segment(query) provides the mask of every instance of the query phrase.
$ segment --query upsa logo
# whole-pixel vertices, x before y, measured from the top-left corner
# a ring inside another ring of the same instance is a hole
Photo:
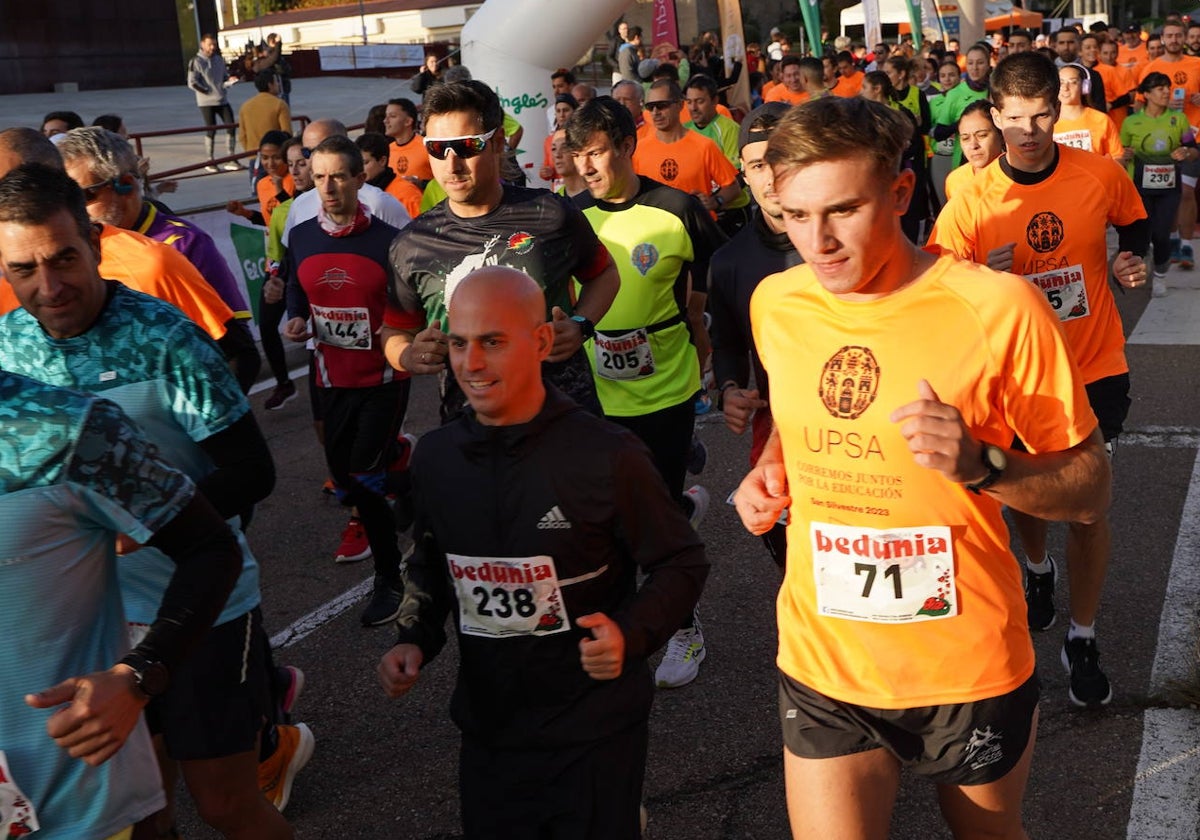
[[[396,158],[393,167],[396,173],[402,175],[407,172],[408,166],[408,161],[406,156],[401,155]]]
[[[1181,86],[1186,85],[1188,78],[1188,74],[1183,71],[1176,71],[1173,76],[1174,84]]]
[[[848,345],[841,348],[827,361],[822,371],[819,387],[819,393],[824,405],[833,417],[843,419],[856,419],[873,403],[877,394],[881,370],[878,363],[870,350],[865,347]]]
[[[679,173],[678,163],[674,159],[668,158],[661,163],[660,168],[660,173],[664,180],[669,181],[675,180]]]
[[[1052,212],[1044,212],[1036,214],[1027,225],[1027,242],[1036,251],[1040,253],[1048,253],[1058,248],[1064,237],[1064,226],[1062,220]]]

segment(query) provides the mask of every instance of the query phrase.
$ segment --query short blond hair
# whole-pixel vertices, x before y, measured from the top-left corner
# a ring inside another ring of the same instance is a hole
[[[899,173],[902,156],[910,144],[914,127],[911,120],[898,111],[881,104],[858,97],[848,98],[825,96],[791,109],[779,122],[769,141],[764,159],[775,171],[801,168],[820,162],[864,156],[874,161],[882,174],[894,176]]]

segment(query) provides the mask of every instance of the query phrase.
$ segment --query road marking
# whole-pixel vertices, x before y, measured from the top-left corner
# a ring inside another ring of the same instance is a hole
[[[1119,446],[1140,446],[1152,448],[1200,448],[1200,428],[1192,426],[1144,426],[1121,432]]]
[[[1156,708],[1145,711],[1142,742],[1127,832],[1127,840],[1196,840],[1200,827],[1200,814],[1195,806],[1200,794],[1200,713],[1196,710]],[[1200,602],[1200,453],[1196,455],[1188,491],[1183,507],[1161,615],[1157,647],[1152,668],[1150,690],[1153,695],[1165,691],[1172,681],[1183,681],[1192,676],[1196,646],[1195,626],[1196,604]]]
[[[374,579],[372,575],[350,589],[302,617],[288,627],[271,637],[270,642],[272,648],[277,650],[289,647],[297,643],[325,624],[333,620],[369,595],[372,590]]]
[[[247,396],[252,396],[267,390],[273,389],[277,385],[273,379],[268,379],[253,385]],[[310,368],[306,365],[289,371],[289,379],[294,380],[303,378],[307,376]]]

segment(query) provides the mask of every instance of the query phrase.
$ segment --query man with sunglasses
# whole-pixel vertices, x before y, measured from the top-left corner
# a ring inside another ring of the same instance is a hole
[[[504,154],[503,115],[497,95],[484,83],[472,80],[444,84],[430,90],[426,102],[426,147],[435,179],[448,198],[416,219],[397,236],[390,250],[396,296],[408,319],[400,329],[385,328],[385,352],[394,368],[416,374],[435,374],[446,370],[447,306],[456,286],[470,271],[485,265],[505,265],[526,272],[543,288],[555,340],[543,370],[550,382],[596,414],[601,413],[590,368],[581,346],[616,296],[621,281],[612,259],[580,211],[567,199],[553,193],[501,184],[500,169]],[[445,376],[441,414],[444,421],[458,414],[464,397],[452,374]],[[577,280],[582,289],[575,300],[572,279]]]
[[[399,201],[385,191],[364,183],[358,191],[358,200],[372,216],[398,229],[407,225],[411,218]],[[314,190],[307,193],[296,196],[285,222],[281,240],[284,248],[289,247],[290,232],[304,221],[316,218],[321,205],[321,196]],[[317,146],[326,139],[336,135],[348,137],[348,131],[343,123],[330,117],[313,121],[304,129],[302,136],[304,153],[307,158]]]

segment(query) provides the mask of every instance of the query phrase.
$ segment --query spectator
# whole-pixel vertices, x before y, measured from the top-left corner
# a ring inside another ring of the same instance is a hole
[[[70,111],[53,111],[44,116],[41,131],[46,137],[51,138],[69,131],[75,128],[83,127],[84,123],[82,119],[77,113]]]
[[[258,150],[262,138],[267,132],[276,129],[290,136],[291,132],[291,119],[289,105],[280,98],[280,79],[273,70],[264,70],[257,73],[254,80],[255,87],[258,92],[241,106],[238,113],[239,139],[244,150],[249,152]]]
[[[236,130],[233,111],[227,100],[226,90],[237,80],[230,78],[224,59],[217,50],[215,36],[206,33],[201,39],[199,51],[189,63],[187,84],[194,91],[197,105],[205,124],[209,129],[206,136],[206,154],[210,164],[204,168],[212,174],[222,169],[235,172],[243,167],[235,160],[226,161],[218,168],[214,162],[215,128],[218,118],[230,126],[227,130],[227,150],[229,155],[235,155]]]

